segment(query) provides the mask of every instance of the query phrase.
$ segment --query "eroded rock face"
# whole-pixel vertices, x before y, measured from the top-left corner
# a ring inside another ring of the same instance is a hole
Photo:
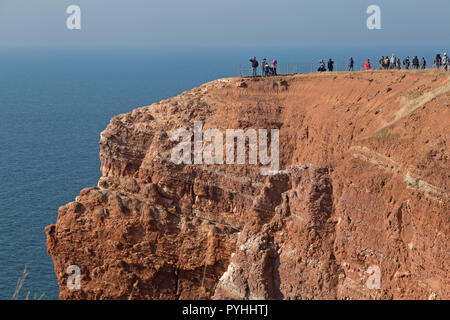
[[[450,298],[449,260],[449,162],[450,84],[448,76],[395,72],[366,72],[248,79],[225,79],[214,81],[170,99],[115,117],[100,137],[101,176],[97,187],[84,189],[74,202],[60,208],[56,224],[46,228],[48,251],[53,260],[60,287],[60,299],[417,299],[446,299]],[[259,165],[176,165],[171,160],[171,152],[176,143],[170,140],[172,133],[179,128],[192,129],[194,121],[202,121],[206,129],[280,129],[280,173],[262,177]],[[70,290],[66,284],[69,276],[65,271],[72,264],[81,268],[81,290]],[[367,284],[371,265],[380,269],[381,283],[379,290]]]

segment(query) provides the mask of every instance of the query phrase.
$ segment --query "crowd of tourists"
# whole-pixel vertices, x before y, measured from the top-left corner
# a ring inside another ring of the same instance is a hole
[[[421,69],[423,70],[427,68],[427,62],[424,56],[419,60],[419,56],[413,56],[412,60],[409,55],[402,60],[393,53],[391,56],[382,56],[378,63],[379,70],[417,70]],[[258,76],[258,67],[261,66],[261,71],[260,75],[267,76],[277,75],[277,70],[278,64],[277,60],[273,60],[271,63],[265,58],[259,63],[256,57],[252,57],[250,60],[252,68],[252,76]],[[450,61],[446,52],[444,52],[442,56],[440,53],[436,54],[433,65],[438,71],[442,70],[446,71],[450,70]],[[334,66],[335,62],[331,58],[325,63],[324,59],[320,59],[317,71],[320,72],[330,72],[334,71]],[[368,58],[362,66],[363,70],[374,70],[376,68]],[[353,57],[350,57],[348,62],[347,71],[354,71],[355,63]]]

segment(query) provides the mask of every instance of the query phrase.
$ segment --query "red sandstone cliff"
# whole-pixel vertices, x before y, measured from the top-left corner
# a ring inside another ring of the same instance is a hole
[[[449,76],[407,72],[356,72],[247,79],[225,79],[214,81],[170,99],[115,117],[101,135],[100,154],[102,175],[97,187],[84,189],[75,201],[60,208],[56,224],[46,227],[48,251],[53,260],[60,287],[60,299],[408,299],[450,299],[449,256],[449,169],[450,85]],[[221,129],[280,128],[280,174],[263,177],[255,165],[176,165],[169,159],[174,144],[169,138],[177,128],[193,128],[193,121],[204,121],[204,127]],[[81,290],[68,290],[66,268],[77,264],[81,269]],[[379,266],[381,273],[381,289],[367,288],[368,267]]]

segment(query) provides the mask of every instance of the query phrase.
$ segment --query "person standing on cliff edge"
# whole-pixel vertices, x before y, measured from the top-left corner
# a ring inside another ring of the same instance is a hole
[[[419,60],[417,56],[414,56],[412,61],[413,69],[418,70],[419,68]]]
[[[442,65],[444,69],[447,73],[448,70],[449,64],[449,59],[446,52],[445,52],[443,57],[442,60]]]
[[[392,55],[390,59],[390,68],[392,69],[396,69],[396,65],[397,61],[396,57],[394,53],[392,53]]]
[[[399,57],[397,57],[396,60],[396,64],[397,70],[401,70],[401,62]]]
[[[323,59],[320,59],[319,64],[318,72],[326,72],[326,69],[325,64]]]
[[[261,75],[264,76],[265,74],[265,65],[267,64],[267,60],[268,59],[264,58],[261,63]]]
[[[421,64],[421,69],[426,69],[426,61],[424,57],[422,57]]]
[[[253,77],[256,77],[257,75],[257,69],[259,64],[256,58],[257,57],[254,57],[250,59],[250,61],[252,64],[252,68],[253,74],[252,72]]]
[[[348,70],[349,71],[353,71],[354,69],[354,62],[353,57],[350,57],[349,61]]]
[[[276,76],[277,74],[277,67],[278,63],[277,60],[273,60],[272,63],[271,67],[272,69],[272,74]]]
[[[334,67],[334,61],[330,58],[328,62],[328,68],[329,72],[332,72]]]
[[[411,65],[409,56],[408,56],[404,59],[403,64],[404,65],[406,70],[409,70],[410,69],[410,65]]]
[[[435,60],[434,59],[434,64],[436,67],[436,68],[438,72],[441,66],[442,60],[442,59],[440,54],[437,54]]]

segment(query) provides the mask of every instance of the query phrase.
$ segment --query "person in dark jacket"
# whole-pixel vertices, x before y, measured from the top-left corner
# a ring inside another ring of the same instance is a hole
[[[386,69],[385,68],[385,58],[383,55],[379,61],[379,66],[380,70]]]
[[[254,57],[250,59],[250,61],[252,65],[252,68],[253,74],[252,74],[255,78],[257,75],[257,69],[259,65],[258,61],[257,61],[256,57]]]
[[[413,69],[414,69],[418,70],[419,68],[419,60],[417,56],[414,56],[412,61]]]
[[[387,55],[384,59],[384,69],[386,70],[390,69],[390,60],[388,56]]]
[[[439,70],[440,68],[442,63],[442,59],[440,54],[437,54],[435,60],[434,59],[434,64],[436,67],[439,72]]]
[[[396,60],[396,64],[397,70],[401,70],[401,62],[399,57],[397,57]]]
[[[354,69],[354,62],[353,57],[350,57],[349,61],[348,70],[349,71],[353,71]]]
[[[334,61],[330,58],[328,62],[328,68],[329,72],[332,72],[334,67]]]
[[[405,69],[409,70],[410,66],[411,62],[410,64],[410,60],[409,56],[408,56],[404,59],[403,64],[405,67]]]

